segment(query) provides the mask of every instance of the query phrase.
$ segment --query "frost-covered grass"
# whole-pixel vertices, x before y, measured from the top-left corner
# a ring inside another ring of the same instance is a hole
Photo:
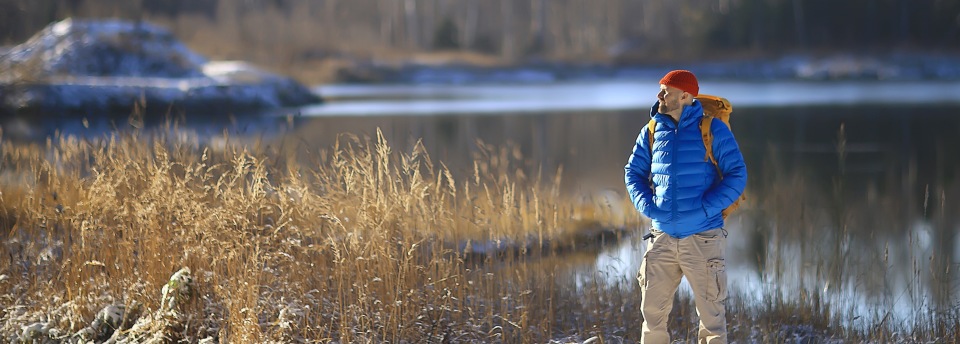
[[[457,180],[443,164],[433,162],[419,145],[406,153],[394,153],[384,139],[344,138],[340,146],[314,156],[312,164],[302,164],[256,143],[210,146],[189,135],[125,133],[98,140],[57,138],[40,145],[5,142],[2,149],[2,227],[5,234],[2,268],[3,333],[10,339],[25,335],[26,327],[36,324],[37,335],[63,339],[87,329],[103,308],[113,305],[140,309],[143,315],[127,324],[134,329],[160,331],[168,338],[194,341],[209,337],[220,341],[247,342],[306,340],[418,342],[424,339],[470,341],[504,338],[544,340],[552,335],[547,317],[531,317],[550,295],[533,292],[535,281],[518,281],[507,270],[481,269],[498,264],[510,264],[528,251],[538,250],[540,242],[561,242],[586,220],[557,193],[557,181],[540,181],[534,173],[514,169],[511,150],[486,148],[475,164],[475,175]],[[167,313],[167,289],[176,289],[170,275],[182,268],[189,268],[193,291],[173,315]],[[533,243],[488,259],[465,258],[474,247],[487,243]],[[146,335],[127,330],[116,332],[119,338],[140,338]]]
[[[441,162],[433,161],[419,144],[406,152],[395,152],[380,134],[374,139],[343,136],[339,145],[311,154],[223,137],[208,141],[168,127],[166,131],[118,133],[102,139],[53,138],[42,144],[3,142],[0,151],[0,227],[5,235],[0,254],[0,333],[7,341],[82,340],[126,342],[164,341],[257,343],[262,342],[502,342],[635,341],[639,339],[639,293],[630,280],[609,284],[599,277],[578,286],[566,271],[576,256],[557,255],[591,245],[570,243],[597,228],[639,228],[638,217],[618,218],[608,204],[579,204],[559,191],[559,180],[541,180],[536,172],[519,168],[517,151],[480,144],[471,176],[458,176]],[[846,329],[840,320],[850,312],[832,308],[816,294],[794,298],[775,298],[779,290],[769,290],[761,303],[756,296],[734,293],[728,304],[731,340],[742,342],[939,340],[957,337],[957,318],[938,314],[921,319],[928,333],[898,334],[896,325],[877,323],[873,330]],[[671,322],[677,340],[696,338],[695,312],[689,299],[679,296]]]

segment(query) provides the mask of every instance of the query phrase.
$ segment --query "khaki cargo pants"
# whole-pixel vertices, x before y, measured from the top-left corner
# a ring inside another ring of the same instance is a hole
[[[727,296],[727,279],[724,260],[725,254],[725,232],[721,229],[712,229],[681,239],[674,238],[658,230],[652,230],[654,235],[643,257],[638,276],[642,296],[641,311],[643,318],[641,343],[670,343],[670,336],[667,329],[668,317],[673,305],[673,299],[682,277],[686,277],[693,290],[697,312],[700,319],[698,343],[727,343],[724,301]]]

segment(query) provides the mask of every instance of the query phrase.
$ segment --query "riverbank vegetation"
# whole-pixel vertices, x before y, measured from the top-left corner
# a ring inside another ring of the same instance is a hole
[[[37,341],[44,340],[242,342],[575,342],[594,337],[606,342],[639,340],[639,294],[632,279],[608,280],[598,274],[576,275],[570,267],[596,256],[599,245],[627,239],[643,225],[637,215],[617,216],[612,207],[631,207],[627,199],[583,204],[558,191],[559,179],[542,180],[538,171],[522,168],[515,149],[480,143],[470,175],[458,175],[418,145],[397,152],[380,133],[373,138],[344,135],[335,147],[273,147],[261,141],[220,136],[206,139],[169,126],[159,131],[117,133],[97,139],[55,136],[40,144],[3,141],[0,150],[0,227],[4,235],[0,255],[0,332],[6,340]],[[809,285],[801,295],[787,295],[773,282],[758,294],[734,292],[728,302],[731,339],[744,342],[836,341],[950,341],[959,338],[957,312],[919,312],[912,328],[881,319],[863,326],[847,321],[860,315],[845,304],[833,304],[825,288]],[[695,313],[691,300],[681,292],[671,320],[677,339],[696,337]],[[839,266],[838,256],[809,260],[813,266]],[[791,265],[773,260],[766,266]],[[788,191],[802,193],[802,185]]]
[[[342,145],[316,155],[314,163],[301,165],[261,145],[236,145],[224,137],[218,146],[180,133],[154,136],[124,134],[98,140],[50,139],[45,145],[4,143],[3,152],[2,224],[5,237],[3,272],[4,334],[24,337],[31,322],[43,336],[59,339],[78,333],[96,338],[115,334],[133,341],[148,335],[192,341],[208,338],[244,342],[333,339],[342,342],[436,339],[475,341],[487,338],[547,338],[552,330],[547,318],[527,318],[531,301],[541,305],[547,294],[534,293],[529,281],[512,282],[513,272],[490,268],[572,245],[578,229],[621,228],[628,221],[603,217],[603,206],[574,208],[553,190],[558,181],[539,180],[535,171],[514,170],[512,151],[488,147],[476,162],[473,177],[457,178],[440,162],[433,162],[419,145],[407,153],[394,153],[382,136],[372,140],[344,136]],[[86,332],[80,331],[108,306],[123,310],[126,328],[109,334],[99,325]],[[161,288],[170,285],[186,286],[180,309],[161,297]],[[171,274],[185,268],[177,277],[189,282],[170,282]]]

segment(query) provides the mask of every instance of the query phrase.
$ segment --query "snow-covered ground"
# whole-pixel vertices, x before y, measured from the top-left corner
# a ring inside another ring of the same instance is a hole
[[[485,67],[465,65],[428,65],[413,63],[397,66],[392,64],[382,65],[374,63],[358,64],[355,68],[361,71],[356,73],[358,80],[343,80],[347,82],[376,82],[413,84],[546,83],[562,81],[627,80],[658,78],[667,70],[680,68],[689,69],[702,78],[720,80],[753,81],[878,81],[960,81],[960,56],[948,54],[912,52],[892,52],[882,55],[836,53],[828,55],[792,54],[774,58],[765,58],[713,61],[614,66],[599,64],[583,64],[535,62],[503,67]]]

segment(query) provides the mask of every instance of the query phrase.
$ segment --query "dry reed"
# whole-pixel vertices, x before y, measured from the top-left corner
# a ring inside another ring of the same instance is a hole
[[[549,330],[532,330],[528,309],[549,296],[533,296],[529,286],[510,286],[508,272],[489,268],[518,261],[536,251],[542,257],[575,236],[584,209],[572,206],[558,192],[558,180],[544,181],[514,165],[512,150],[482,145],[472,178],[456,179],[446,165],[433,163],[421,144],[404,154],[393,152],[381,133],[374,140],[345,135],[338,145],[318,156],[316,167],[289,162],[290,157],[256,144],[240,145],[223,136],[218,145],[181,132],[153,133],[131,132],[95,139],[58,137],[43,144],[4,143],[2,153],[2,217],[0,223],[7,234],[2,271],[4,333],[27,338],[27,325],[38,324],[35,336],[63,340],[70,336],[135,342],[151,338],[168,340],[250,342],[327,341],[348,342],[486,341],[490,339],[542,341],[550,336]],[[193,283],[182,308],[167,312],[159,297],[161,288],[169,283],[171,273],[188,267]],[[140,315],[116,331],[84,333],[99,311],[110,304]],[[624,227],[609,222],[604,228]]]

